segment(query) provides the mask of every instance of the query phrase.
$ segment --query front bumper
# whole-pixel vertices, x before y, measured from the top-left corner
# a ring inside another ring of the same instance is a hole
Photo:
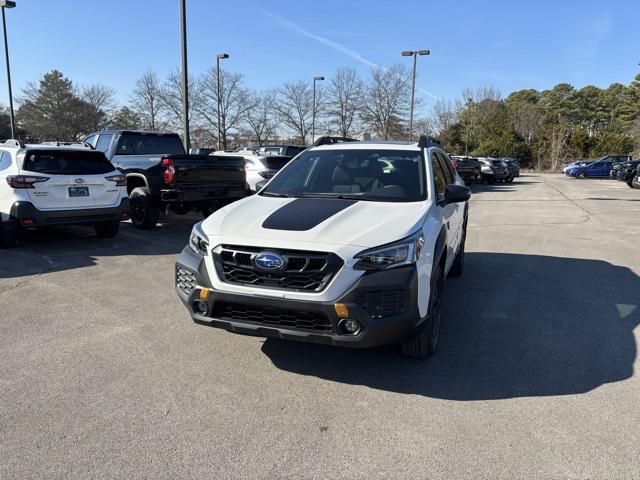
[[[114,207],[99,207],[86,209],[45,211],[37,209],[31,202],[21,201],[15,202],[10,209],[10,221],[8,225],[14,228],[21,228],[46,227],[58,225],[83,224],[94,224],[104,222],[117,221],[128,219],[129,207],[129,198],[123,198],[118,206]]]
[[[414,266],[410,266],[386,271],[365,274],[335,302],[324,302],[304,301],[245,294],[230,293],[212,290],[207,300],[208,315],[200,315],[194,311],[193,304],[199,297],[200,287],[212,289],[204,259],[186,246],[176,262],[176,290],[195,323],[222,329],[235,333],[357,348],[364,348],[401,342],[416,332],[422,322],[418,310],[417,301],[418,289],[417,272]],[[255,315],[256,311],[280,312],[289,319],[296,316],[303,318],[320,318],[327,322],[322,332],[311,328],[299,328],[285,327],[261,320]],[[349,311],[349,318],[357,320],[362,327],[357,335],[342,333],[339,324],[342,319],[336,314],[334,303],[344,303]],[[250,320],[230,317],[224,314],[226,304],[254,312]],[[391,297],[395,298],[392,309],[385,309],[375,302],[388,302]],[[183,289],[185,276],[191,274],[190,286],[195,286],[191,291]]]

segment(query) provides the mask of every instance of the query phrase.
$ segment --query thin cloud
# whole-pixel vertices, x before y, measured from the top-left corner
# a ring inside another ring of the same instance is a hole
[[[265,10],[260,10],[263,14],[275,20],[295,32],[312,39],[346,55],[358,61],[371,67],[380,67],[378,64],[367,59],[357,52],[345,46],[321,36],[312,33],[290,21]]]
[[[316,34],[312,33],[291,21],[265,10],[261,9],[261,13],[276,21],[290,30],[308,38],[312,39],[320,43],[346,55],[372,68],[386,68],[364,57],[359,53],[351,49],[346,46]],[[440,97],[437,96],[418,86],[415,88],[422,93],[436,100],[440,100]]]

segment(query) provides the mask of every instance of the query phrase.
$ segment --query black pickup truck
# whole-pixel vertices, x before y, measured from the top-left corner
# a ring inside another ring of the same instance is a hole
[[[178,214],[185,214],[195,209],[201,211],[205,216],[215,209],[249,195],[246,179],[244,160],[232,157],[201,155],[187,155],[180,137],[174,133],[162,133],[139,131],[110,130],[91,133],[84,140],[97,150],[103,151],[112,164],[126,175],[130,202],[130,216],[133,224],[140,229],[149,229],[155,226],[161,212],[166,213],[170,210]]]

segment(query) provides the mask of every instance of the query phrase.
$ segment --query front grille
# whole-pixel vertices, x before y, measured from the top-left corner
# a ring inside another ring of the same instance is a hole
[[[329,332],[334,330],[332,323],[327,316],[321,313],[304,312],[272,307],[246,305],[228,302],[219,301],[214,304],[213,317],[225,320],[244,322],[291,329],[296,329]]]
[[[187,295],[191,295],[197,284],[195,275],[191,272],[179,266],[176,266],[176,284],[181,291]]]
[[[388,290],[371,290],[365,291],[359,294],[356,301],[372,318],[383,318],[403,314],[406,310],[406,305],[407,291],[404,289],[392,289]]]
[[[233,246],[223,245],[214,257],[217,271],[224,282],[233,284],[298,291],[322,291],[342,266],[344,262],[336,255],[331,253],[291,250],[282,250],[258,247]],[[254,259],[257,254],[267,250],[281,255],[285,260],[285,266],[281,270],[273,271],[267,271],[256,268],[254,264]]]

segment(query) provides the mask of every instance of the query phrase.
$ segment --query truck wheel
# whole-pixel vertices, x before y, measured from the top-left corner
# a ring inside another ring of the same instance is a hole
[[[443,275],[440,265],[434,267],[433,273],[435,281],[433,281],[431,287],[427,317],[418,333],[401,344],[402,354],[410,358],[425,359],[433,355],[437,347],[441,312],[441,302],[443,287]]]
[[[110,222],[104,222],[94,225],[95,232],[99,238],[113,238],[118,234],[120,226],[120,221],[112,221]]]
[[[9,230],[3,227],[2,223],[0,221],[0,248],[11,248],[15,246],[17,242],[17,230]]]
[[[130,217],[132,222],[136,228],[147,230],[154,228],[158,221],[160,211],[154,204],[149,189],[145,187],[137,187],[132,190],[129,196],[130,198]]]
[[[635,177],[634,177],[630,185],[633,188],[640,188],[640,175]]]

